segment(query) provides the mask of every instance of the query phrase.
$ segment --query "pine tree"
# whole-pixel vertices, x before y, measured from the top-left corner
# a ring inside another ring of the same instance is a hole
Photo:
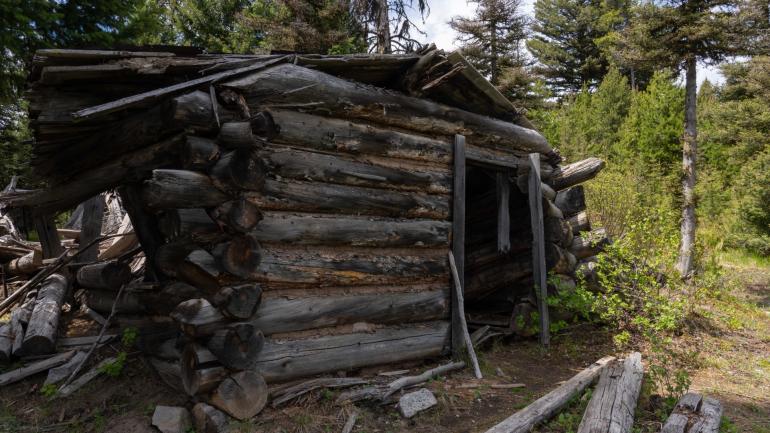
[[[453,17],[449,24],[458,34],[457,39],[464,55],[478,71],[490,78],[491,84],[498,85],[503,71],[508,68],[519,68],[525,65],[525,57],[522,45],[527,35],[527,17],[521,12],[522,0],[477,0],[475,14],[472,18],[460,17]]]
[[[593,87],[599,83],[608,70],[609,64],[607,57],[597,43],[599,39],[605,36],[616,23],[618,16],[608,15],[607,9],[612,3],[599,0],[537,0],[534,5],[534,21],[532,27],[533,36],[526,44],[538,62],[537,72],[545,78],[546,83],[558,92],[579,92],[583,86]]]
[[[680,249],[677,269],[683,277],[692,272],[696,230],[695,199],[697,140],[696,99],[697,62],[718,62],[730,55],[737,54],[746,46],[747,36],[751,34],[738,17],[739,0],[658,0],[654,2],[645,3],[637,8],[630,26],[623,31],[618,39],[617,53],[630,65],[653,65],[685,71],[685,122],[682,142],[683,152],[683,171],[682,188],[683,196]]]

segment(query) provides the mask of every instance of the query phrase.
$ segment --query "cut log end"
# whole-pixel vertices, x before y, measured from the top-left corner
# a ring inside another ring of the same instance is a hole
[[[268,397],[268,388],[266,383],[262,376],[253,371],[243,371],[234,374],[223,380],[212,395],[210,403],[239,420],[247,419],[256,415],[265,407]]]

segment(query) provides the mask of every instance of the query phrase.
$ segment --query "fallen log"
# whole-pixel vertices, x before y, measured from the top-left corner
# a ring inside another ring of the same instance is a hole
[[[62,274],[53,274],[43,282],[39,291],[36,303],[27,326],[22,346],[23,352],[27,355],[41,355],[55,352],[58,326],[61,313],[61,307],[69,286],[69,280]]]
[[[579,433],[626,433],[631,431],[638,397],[641,387],[643,376],[643,369],[640,352],[634,352],[622,362],[618,360],[611,363],[602,371],[598,384],[592,395],[577,431]]]
[[[255,371],[248,370],[232,374],[224,380],[223,380],[213,393],[210,400],[211,404],[229,414],[238,420],[242,420],[254,417],[265,407],[268,397],[268,387],[263,377]]]
[[[157,169],[152,172],[152,178],[146,181],[143,187],[142,196],[145,205],[153,209],[193,208],[210,207],[215,207],[229,199],[227,195],[215,186],[211,179],[204,174],[185,170]]]
[[[23,343],[25,334],[25,330],[29,322],[35,303],[35,299],[30,299],[12,312],[10,323],[13,336],[12,350],[11,351],[12,355],[19,357],[24,355],[23,350]]]
[[[599,377],[608,364],[616,359],[612,357],[606,357],[599,360],[570,379],[557,388],[488,430],[485,433],[529,433],[533,427],[546,421],[553,416]]]
[[[70,360],[75,355],[75,351],[69,351],[54,356],[18,369],[10,371],[6,373],[0,374],[0,387],[6,385],[20,381],[35,374],[45,371],[63,364]]]
[[[13,337],[12,325],[9,323],[5,323],[0,326],[0,363],[4,363],[9,361],[11,357],[12,353],[13,345],[14,338]]]
[[[451,371],[462,369],[467,365],[463,362],[453,362],[453,363],[442,365],[426,371],[419,375],[402,377],[383,386],[372,386],[341,393],[336,400],[337,404],[341,404],[359,401],[367,399],[376,400],[383,402],[387,401],[390,396],[407,387],[423,383],[435,377],[442,375]]]
[[[23,256],[12,260],[3,266],[4,272],[10,275],[26,275],[35,273],[43,267],[43,261],[42,250],[35,249]]]
[[[132,277],[130,267],[125,263],[113,261],[114,262],[104,262],[86,265],[77,270],[76,281],[80,286],[93,289],[117,290],[123,285],[129,282]]]
[[[720,428],[721,423],[722,407],[719,401],[708,397],[704,398],[700,394],[692,393],[686,393],[679,401],[666,421],[660,433],[718,433]]]
[[[57,398],[63,398],[68,397],[92,380],[102,374],[105,366],[117,362],[117,357],[111,357],[105,359],[95,366],[90,370],[71,382],[65,385],[59,389],[56,395]]]
[[[422,359],[447,353],[449,341],[449,322],[440,322],[417,326],[404,327],[400,329],[378,329],[370,333],[359,333],[280,342],[268,340],[253,367],[262,374],[268,383],[282,382],[293,379],[342,370],[349,370],[371,365],[392,363],[414,359]]]
[[[605,162],[598,158],[592,157],[561,167],[554,172],[549,182],[555,191],[562,190],[594,178],[605,166]]]

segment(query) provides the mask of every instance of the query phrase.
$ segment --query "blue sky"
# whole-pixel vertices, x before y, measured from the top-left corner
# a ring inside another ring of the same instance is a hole
[[[475,9],[475,4],[469,3],[465,0],[429,0],[430,14],[426,17],[425,22],[420,28],[427,33],[427,37],[418,36],[417,39],[423,42],[433,42],[440,48],[446,50],[452,50],[456,48],[455,41],[455,32],[451,29],[447,23],[453,16],[471,16]],[[707,78],[714,83],[720,83],[724,80],[717,67],[708,67],[700,66],[698,76],[699,83]],[[524,10],[526,14],[533,16],[533,4],[535,0],[525,0],[525,5]],[[418,18],[414,20],[419,26],[420,20]]]

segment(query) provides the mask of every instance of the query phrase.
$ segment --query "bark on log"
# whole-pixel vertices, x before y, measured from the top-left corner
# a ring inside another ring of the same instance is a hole
[[[36,249],[23,256],[12,260],[6,264],[3,265],[3,269],[6,274],[13,275],[25,275],[34,273],[43,267],[43,258],[41,250]]]
[[[633,424],[634,415],[643,377],[643,369],[640,352],[634,352],[622,362],[616,361],[608,366],[602,373],[598,384],[592,395],[577,431],[579,433],[625,433],[630,432]]]
[[[585,210],[586,207],[584,187],[581,185],[577,185],[573,187],[559,191],[554,201],[555,205],[560,209],[565,217],[571,216]]]
[[[238,149],[223,154],[212,168],[210,174],[213,181],[216,186],[225,191],[233,191],[234,194],[241,190],[260,191],[264,183],[267,170],[263,161],[257,152],[249,149]]]
[[[63,274],[53,274],[42,283],[36,302],[25,333],[22,349],[26,355],[41,355],[54,352],[56,348],[56,341],[61,307],[69,285],[68,279]]]
[[[313,70],[290,64],[284,64],[223,83],[223,86],[242,91],[250,107],[256,108],[269,107],[273,104],[313,104],[302,107],[307,111],[370,120],[389,125],[435,134],[449,135],[458,134],[468,135],[469,143],[511,149],[521,152],[534,152],[547,153],[552,150],[543,136],[535,131],[506,122],[451,107],[373,87],[363,88],[356,83]]]
[[[261,211],[252,203],[242,198],[235,200],[226,202],[215,209],[212,213],[212,218],[229,230],[239,233],[246,233],[254,229],[260,222],[263,218]]]
[[[221,126],[217,139],[217,143],[223,147],[229,149],[250,149],[256,147],[257,143],[252,132],[251,122],[224,122]]]
[[[210,403],[214,406],[226,412],[238,420],[242,420],[254,417],[265,407],[268,397],[268,388],[264,378],[255,371],[248,370],[232,374],[221,383],[214,392],[211,397]]]
[[[242,240],[242,244],[231,248],[235,253],[225,260],[232,263],[224,268],[234,274],[253,281],[260,282],[265,290],[281,287],[291,288],[329,286],[416,284],[422,282],[433,282],[445,279],[448,274],[448,267],[444,249],[381,249],[374,251],[364,249],[342,250],[331,250],[321,247],[283,247],[276,245],[265,245],[260,252],[261,260],[258,266],[245,265],[255,261],[254,242]],[[215,250],[215,257],[226,257],[222,252]]]
[[[127,263],[117,262],[102,262],[81,267],[77,272],[76,279],[79,285],[83,287],[94,289],[118,290],[123,285],[129,282],[132,276],[130,268]]]
[[[379,329],[369,334],[349,334],[283,342],[267,341],[254,366],[256,370],[261,372],[268,383],[280,382],[302,377],[342,370],[350,370],[366,366],[398,362],[415,359],[422,359],[445,354],[449,347],[449,322],[438,322],[415,327],[406,327],[399,329]]]
[[[207,207],[214,207],[228,200],[228,196],[214,185],[209,177],[201,173],[182,170],[158,169],[153,171],[152,178],[144,183],[143,198],[146,205],[153,209],[194,208]]]
[[[577,259],[583,259],[592,256],[594,256],[603,250],[610,242],[609,238],[607,236],[605,229],[601,228],[584,234],[583,236],[574,238],[569,250]]]
[[[262,193],[248,193],[247,198],[263,210],[279,210],[360,215],[385,216],[411,218],[447,219],[449,215],[449,196],[427,194],[412,192],[402,192],[352,186],[334,185],[321,183],[293,181],[291,182],[266,179]]]
[[[213,297],[213,302],[221,311],[227,317],[235,320],[239,319],[243,320],[251,318],[256,312],[261,303],[262,290],[260,284],[243,284],[243,285],[224,287]]]
[[[407,220],[367,217],[352,217],[296,214],[277,212],[266,212],[264,218],[254,230],[253,234],[259,241],[301,245],[336,245],[397,247],[402,246],[427,247],[444,246],[448,245],[450,223],[445,221],[425,220]]]
[[[446,170],[441,171],[431,167],[407,165],[402,162],[396,163],[386,160],[390,164],[384,164],[368,159],[345,157],[338,153],[333,155],[273,146],[259,153],[270,168],[270,173],[284,178],[300,180],[315,181],[337,184],[399,190],[447,194],[451,189],[451,174]]]
[[[591,231],[591,226],[589,218],[587,212],[584,211],[570,217],[567,221],[570,226],[571,226],[573,234],[577,236],[579,233]]]
[[[546,421],[556,414],[574,398],[580,394],[583,390],[597,379],[607,364],[613,361],[615,357],[607,357],[601,359],[576,375],[560,386],[485,432],[488,433],[529,433],[533,427]]]
[[[220,156],[220,150],[213,140],[205,138],[193,136],[187,136],[183,151],[181,155],[181,164],[184,169],[192,171],[205,171],[214,165]]]
[[[262,333],[250,323],[236,323],[217,331],[212,335],[207,344],[208,348],[225,367],[235,370],[243,370],[247,368],[255,362],[259,353],[264,345],[264,337]]]
[[[216,357],[206,347],[193,343],[188,343],[185,347],[180,361],[182,382],[185,392],[191,396],[208,392],[217,387],[227,376],[227,371],[218,361]]]
[[[605,166],[605,162],[598,158],[591,157],[562,167],[554,173],[549,182],[555,191],[562,190],[594,178]]]

